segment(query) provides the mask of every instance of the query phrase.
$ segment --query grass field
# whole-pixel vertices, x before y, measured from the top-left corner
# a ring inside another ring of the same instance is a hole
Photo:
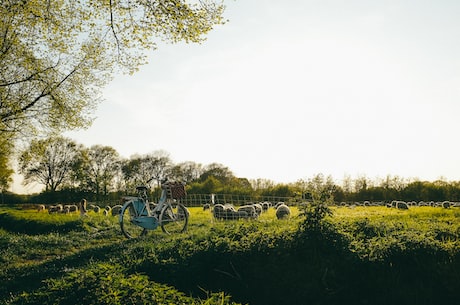
[[[302,225],[306,220],[294,206],[290,220],[276,220],[274,208],[263,214],[256,220],[218,221],[212,218],[211,213],[200,208],[189,208],[191,214],[188,232],[175,236],[163,234],[159,228],[141,239],[127,240],[121,234],[117,217],[108,217],[92,213],[82,219],[79,215],[49,214],[18,207],[2,207],[0,211],[0,304],[276,304],[458,304],[460,287],[460,209],[447,209],[427,207],[413,207],[405,211],[383,207],[332,207],[333,215],[325,219],[320,228],[307,229]]]

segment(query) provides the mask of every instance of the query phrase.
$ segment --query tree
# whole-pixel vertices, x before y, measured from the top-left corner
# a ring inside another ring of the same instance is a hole
[[[120,160],[119,155],[115,149],[109,146],[94,145],[85,151],[85,160],[83,167],[85,174],[83,180],[88,189],[95,193],[98,198],[101,194],[105,196],[114,189],[114,180],[120,169]]]
[[[115,72],[134,73],[141,65],[146,63],[147,52],[156,48],[156,39],[168,42],[202,42],[205,35],[216,25],[225,23],[222,16],[225,7],[221,2],[210,0],[191,1],[183,0],[159,0],[155,1],[135,0],[84,0],[80,1],[70,0],[5,0],[0,3],[0,135],[7,133],[9,138],[30,137],[42,133],[48,135],[52,132],[58,134],[63,131],[88,127],[93,120],[92,114],[100,99],[100,91]]]
[[[145,156],[147,168],[148,173],[149,172],[150,176],[149,180],[153,178],[157,183],[158,188],[162,181],[167,177],[172,166],[172,162],[169,153],[163,150],[157,150],[152,153]]]
[[[55,191],[61,186],[72,180],[72,169],[78,153],[79,149],[76,143],[70,139],[62,137],[52,137],[42,140],[36,140],[32,141],[28,148],[21,153],[19,160],[19,171],[24,177],[24,184],[29,184],[32,182],[37,182],[44,185],[46,191]]]
[[[275,182],[271,180],[267,179],[257,178],[259,179],[254,179],[250,180],[251,185],[253,189],[257,191],[269,189],[273,188],[275,186]]]
[[[12,153],[12,142],[7,138],[7,134],[0,134],[0,191],[6,190],[12,181],[11,176],[14,172],[11,166],[10,161]]]
[[[146,168],[146,163],[142,157],[138,155],[133,155],[127,160],[123,160],[122,163],[121,168],[126,185],[126,191],[129,192],[134,189],[137,185],[144,185],[146,181],[148,181],[150,177],[148,172]]]
[[[203,167],[201,164],[193,162],[194,161],[189,161],[185,162],[179,163],[171,167],[170,171],[170,175],[172,179],[184,182],[188,184],[198,179],[203,172]]]
[[[202,42],[204,34],[210,31],[215,25],[224,23],[222,16],[224,8],[222,3],[211,1],[161,0],[154,1],[108,0],[93,1],[49,0],[45,2],[36,0],[25,0],[21,1],[5,0],[0,3],[0,132],[20,132],[29,134],[41,128],[55,130],[63,130],[84,127],[92,121],[90,114],[96,105],[100,88],[106,84],[112,74],[117,71],[132,73],[141,65],[146,63],[146,53],[156,47],[155,38],[170,42]]]
[[[199,179],[200,181],[204,181],[209,177],[213,177],[217,179],[222,183],[226,183],[231,181],[231,179],[235,177],[234,176],[231,170],[223,165],[218,163],[211,163],[205,167]]]

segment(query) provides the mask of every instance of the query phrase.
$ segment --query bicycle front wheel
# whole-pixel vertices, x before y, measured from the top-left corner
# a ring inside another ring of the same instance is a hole
[[[135,238],[146,235],[147,231],[148,230],[135,224],[133,221],[137,216],[136,210],[132,202],[124,206],[120,212],[119,220],[122,233],[128,238]]]
[[[189,215],[189,211],[182,204],[178,204],[174,207],[169,204],[163,208],[160,215],[160,222],[162,231],[168,234],[180,233],[185,232],[187,228]]]

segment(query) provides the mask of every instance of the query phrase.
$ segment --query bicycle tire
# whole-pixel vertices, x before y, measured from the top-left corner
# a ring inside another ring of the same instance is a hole
[[[161,228],[164,233],[171,234],[184,233],[187,229],[188,222],[189,216],[189,212],[186,207],[181,204],[177,204],[175,207],[168,205],[163,208],[160,214],[160,219],[159,217]]]
[[[136,211],[132,202],[124,206],[120,212],[119,220],[120,224],[121,230],[125,237],[130,238],[137,238],[143,236],[147,234],[147,229],[144,228],[137,225],[132,222],[132,219],[137,216]]]

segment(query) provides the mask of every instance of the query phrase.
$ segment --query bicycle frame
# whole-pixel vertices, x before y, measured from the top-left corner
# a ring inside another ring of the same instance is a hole
[[[167,191],[164,189],[162,189],[161,195],[158,203],[153,210],[150,209],[145,187],[138,187],[138,197],[131,197],[131,200],[127,201],[124,205],[121,212],[119,217],[121,222],[121,216],[126,208],[132,203],[134,210],[130,211],[133,217],[132,222],[137,225],[149,230],[153,230],[157,228],[161,224],[159,220],[159,215],[162,210],[165,206],[170,204],[167,197]]]
[[[163,232],[168,234],[185,232],[187,228],[189,213],[185,206],[178,202],[175,205],[175,200],[183,198],[186,194],[184,184],[177,182],[165,182],[161,184],[162,189],[161,196],[158,203],[154,208],[150,207],[147,194],[147,187],[143,186],[137,187],[138,197],[124,197],[126,201],[120,212],[119,219],[121,230],[126,237],[131,238],[145,235],[148,230],[153,230],[160,226]]]

